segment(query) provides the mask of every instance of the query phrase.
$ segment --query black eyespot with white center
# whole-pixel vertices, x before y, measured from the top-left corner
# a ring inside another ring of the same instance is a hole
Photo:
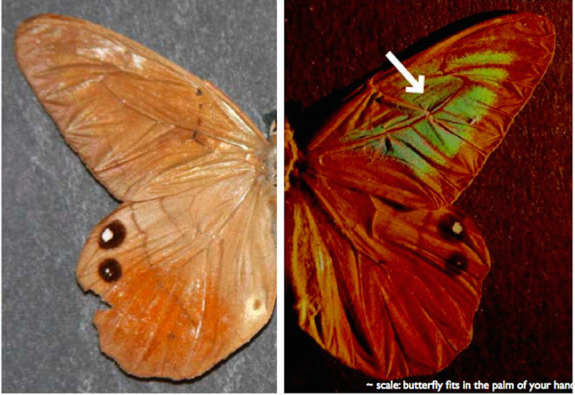
[[[447,240],[452,241],[460,241],[464,239],[465,233],[465,229],[463,225],[462,218],[457,217],[451,214],[447,214],[440,218],[438,225],[438,229],[442,237]]]
[[[114,221],[107,225],[101,233],[99,240],[99,246],[102,248],[107,250],[116,248],[122,244],[125,239],[126,235],[126,229],[122,222],[118,220],[114,220]]]
[[[108,283],[118,281],[122,276],[122,268],[120,263],[116,259],[110,258],[105,260],[100,263],[98,273],[99,271],[100,278],[104,281]]]

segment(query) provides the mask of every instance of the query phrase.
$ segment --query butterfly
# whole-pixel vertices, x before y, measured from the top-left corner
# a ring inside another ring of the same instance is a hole
[[[15,39],[16,55],[19,66],[41,103],[57,124],[66,141],[78,154],[91,172],[123,204],[93,229],[79,258],[76,277],[83,289],[100,295],[110,308],[96,313],[94,322],[99,332],[101,349],[127,372],[140,377],[163,377],[177,380],[195,377],[202,374],[250,340],[269,320],[276,303],[276,259],[274,233],[276,206],[275,140],[268,141],[252,122],[227,96],[208,81],[202,80],[139,44],[105,28],[79,19],[47,14],[28,19],[19,26]]]
[[[500,144],[513,120],[529,98],[550,64],[555,45],[554,26],[545,18],[530,14],[513,14],[477,24],[407,60],[403,64],[414,76],[425,75],[425,90],[423,94],[405,92],[409,84],[396,69],[377,72],[347,97],[333,114],[326,119],[307,146],[298,148],[292,128],[287,123],[285,138],[286,270],[299,326],[323,348],[347,365],[379,379],[392,379],[434,373],[446,367],[471,342],[474,315],[479,306],[482,283],[490,268],[491,262],[485,241],[470,216],[452,205],[478,174],[488,157]]]

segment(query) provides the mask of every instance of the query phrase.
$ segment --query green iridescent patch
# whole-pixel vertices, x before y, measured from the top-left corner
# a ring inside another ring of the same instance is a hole
[[[512,63],[514,59],[514,55],[508,52],[485,51],[480,52],[474,52],[456,59],[451,59],[453,66],[471,66],[475,68],[484,65],[508,65]]]
[[[366,146],[376,150],[382,156],[392,157],[401,160],[420,172],[428,175],[437,171],[434,166],[448,165],[448,159],[455,158],[477,131],[476,127],[497,103],[496,85],[509,76],[504,66],[514,61],[513,54],[491,51],[480,53],[474,53],[455,59],[451,75],[442,75],[437,71],[426,70],[428,75],[436,75],[426,81],[425,93],[421,94],[402,92],[395,101],[380,100],[365,109],[374,113],[373,105],[381,105],[379,125],[370,129],[360,129],[348,132],[341,138],[341,142],[364,141]],[[390,129],[394,129],[392,138],[385,140],[386,135]],[[479,81],[483,84],[467,84],[466,80]],[[485,68],[480,65],[490,65]],[[381,118],[382,110],[385,116]],[[427,73],[422,69],[421,74]]]

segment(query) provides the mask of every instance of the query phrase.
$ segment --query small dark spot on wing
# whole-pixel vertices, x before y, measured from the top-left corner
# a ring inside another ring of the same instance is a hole
[[[401,212],[408,212],[413,211],[413,209],[409,207],[395,201],[379,197],[378,199],[395,210]]]
[[[99,271],[100,278],[106,282],[113,282],[117,281],[121,278],[122,274],[122,269],[120,264],[117,260],[112,258],[108,258],[100,263],[98,273]]]
[[[386,152],[388,152],[392,151],[392,147],[391,142],[389,137],[386,137],[385,140]]]
[[[201,96],[203,94],[200,88],[198,88],[196,92],[196,94],[197,96]]]
[[[477,121],[477,118],[476,117],[472,117],[471,119],[471,117],[467,119],[467,123],[470,125],[474,125]]]
[[[127,234],[126,229],[122,222],[119,220],[115,220],[107,225],[101,233],[99,239],[99,246],[102,248],[107,250],[116,248],[122,244],[125,239]]]

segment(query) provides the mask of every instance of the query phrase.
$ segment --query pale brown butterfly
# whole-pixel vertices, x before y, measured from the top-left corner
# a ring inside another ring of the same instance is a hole
[[[79,259],[77,277],[82,288],[99,294],[112,308],[97,312],[95,319],[102,351],[117,361],[126,372],[143,377],[163,377],[179,380],[200,375],[251,339],[270,319],[276,299],[276,258],[274,236],[276,197],[275,139],[269,142],[246,115],[210,82],[200,79],[139,44],[105,28],[82,20],[56,15],[39,15],[20,24],[16,36],[16,54],[19,66],[42,104],[55,121],[67,142],[79,155],[92,173],[123,204],[94,228]]]

